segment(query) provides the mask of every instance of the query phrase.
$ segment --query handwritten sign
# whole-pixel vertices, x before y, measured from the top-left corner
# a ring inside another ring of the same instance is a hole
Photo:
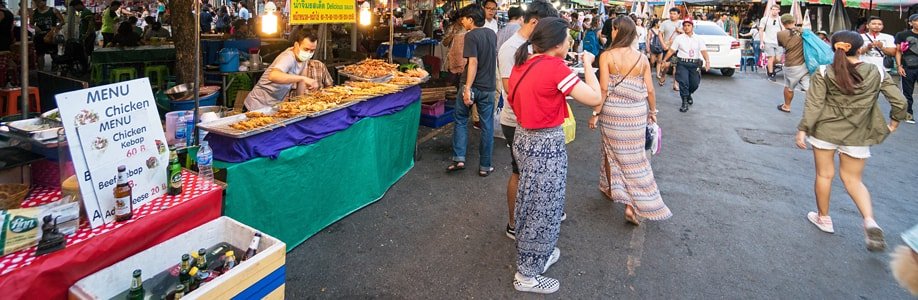
[[[291,0],[290,6],[291,10],[290,17],[290,23],[294,25],[307,24],[349,23],[353,23],[357,22],[356,7],[354,0]]]
[[[93,228],[114,221],[114,189],[117,184],[117,167],[126,166],[126,181],[132,188],[132,201],[134,209],[155,198],[164,194],[166,189],[166,177],[169,154],[153,95],[148,80],[144,78],[60,94],[55,96],[69,143],[69,147],[87,214]]]

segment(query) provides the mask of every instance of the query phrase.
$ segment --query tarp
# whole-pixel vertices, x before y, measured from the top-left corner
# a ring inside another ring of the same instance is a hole
[[[415,148],[420,116],[420,103],[417,97],[414,102],[397,113],[376,117],[365,118],[346,129],[306,146],[298,146],[281,151],[277,159],[258,158],[241,163],[231,164],[215,161],[215,167],[227,169],[227,186],[224,204],[225,215],[286,242],[289,251],[319,231],[361,208],[382,198],[389,188],[413,167]]]
[[[907,10],[912,5],[916,4],[916,0],[844,0],[845,7],[852,8],[870,9],[879,10],[898,10],[902,9]],[[835,0],[799,0],[803,3],[810,4],[834,5]],[[793,0],[781,0],[781,5],[790,5]],[[873,7],[870,6],[872,2]]]
[[[842,30],[847,30],[851,29],[851,22],[846,9],[842,5],[843,0],[835,0],[835,3],[832,7],[829,14],[829,32],[836,32]]]

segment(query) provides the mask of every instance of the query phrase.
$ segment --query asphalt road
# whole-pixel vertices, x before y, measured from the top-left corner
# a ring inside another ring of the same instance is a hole
[[[570,156],[566,208],[568,220],[563,223],[559,245],[563,256],[545,275],[560,279],[561,290],[545,298],[592,299],[602,298],[679,299],[724,298],[767,299],[909,299],[907,292],[897,286],[888,269],[889,254],[866,252],[860,216],[837,177],[833,185],[831,213],[837,233],[825,234],[806,221],[805,213],[816,209],[812,186],[814,172],[811,152],[793,148],[793,136],[803,108],[803,93],[798,93],[790,115],[775,110],[781,99],[781,86],[762,79],[761,75],[738,73],[730,79],[716,73],[705,75],[690,113],[678,113],[679,98],[670,88],[658,89],[659,122],[664,131],[662,152],[653,158],[653,168],[664,200],[674,213],[673,218],[636,227],[624,223],[622,206],[606,201],[598,190],[600,135],[587,129],[588,107],[573,105],[578,124],[576,141],[568,146]],[[451,153],[449,133],[421,145],[422,159],[379,201],[326,228],[288,254],[286,293],[288,299],[332,298],[369,299],[542,298],[534,294],[515,292],[511,284],[515,268],[515,247],[502,231],[507,223],[505,193],[509,169],[509,148],[497,140],[493,160],[497,171],[485,179],[476,175],[478,134],[472,134],[468,170],[455,174],[444,173]],[[918,165],[918,127],[906,123],[883,144],[874,147],[863,178],[873,197],[876,218],[886,232],[890,248],[902,244],[899,234],[917,223]]]

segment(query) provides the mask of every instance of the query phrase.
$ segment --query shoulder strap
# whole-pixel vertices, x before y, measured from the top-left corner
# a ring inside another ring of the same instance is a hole
[[[542,61],[543,59],[541,56],[537,61],[533,62],[523,73],[520,77],[516,84],[518,86],[533,67]],[[518,88],[514,88],[513,95],[512,93],[511,98],[515,98]]]
[[[886,54],[879,48],[874,46],[873,48],[879,52],[882,57],[886,57]],[[869,33],[863,33],[862,35],[866,36],[871,43],[875,42],[874,41],[870,36]]]
[[[628,76],[637,66],[642,60],[643,56],[643,54],[641,54],[636,61],[632,67],[630,68],[628,72],[624,73],[621,74],[622,78],[615,84],[613,85],[613,89],[614,88],[621,84]]]

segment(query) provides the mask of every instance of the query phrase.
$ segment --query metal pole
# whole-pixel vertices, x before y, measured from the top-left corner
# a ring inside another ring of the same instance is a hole
[[[193,146],[199,144],[199,135],[196,126],[200,120],[199,113],[199,108],[200,102],[199,95],[201,67],[200,30],[200,24],[201,6],[200,0],[194,0],[195,24],[196,31],[194,42],[194,52],[195,57],[193,89],[194,108],[193,113],[193,124],[195,124],[192,135],[194,140]]]
[[[389,64],[393,62],[394,40],[394,9],[392,6],[396,4],[396,0],[391,0],[389,7],[389,43],[388,60]]]
[[[22,113],[22,118],[23,120],[28,118],[28,99],[29,95],[28,88],[29,84],[28,51],[28,33],[27,29],[29,22],[28,3],[24,0],[20,0],[20,7],[21,22],[20,29],[20,46],[21,53],[20,57],[21,77],[21,104],[23,108]],[[40,37],[36,36],[36,40]]]

